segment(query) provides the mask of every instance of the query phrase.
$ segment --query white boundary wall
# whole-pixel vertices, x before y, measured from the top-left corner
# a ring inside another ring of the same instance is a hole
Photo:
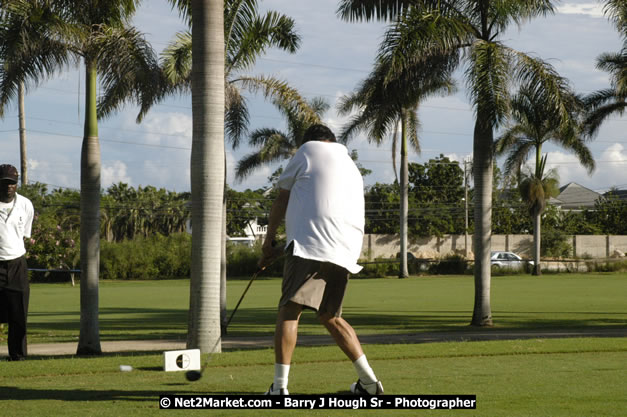
[[[569,237],[569,242],[574,250],[574,256],[579,257],[606,258],[612,257],[616,250],[627,253],[627,235],[576,235]],[[410,238],[408,242],[408,251],[418,258],[439,258],[453,254],[465,255],[465,235],[445,235],[441,237]],[[398,235],[378,235],[371,234],[365,235],[362,249],[362,258],[371,260],[382,257],[386,258],[395,257],[400,250],[400,240]],[[524,258],[531,258],[533,243],[533,235],[492,235],[492,250],[510,251],[518,254]],[[468,235],[467,241],[468,245],[469,257],[473,258],[472,235]]]

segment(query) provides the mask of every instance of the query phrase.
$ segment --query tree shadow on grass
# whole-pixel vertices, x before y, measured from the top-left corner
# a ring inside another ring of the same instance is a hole
[[[46,389],[22,388],[10,386],[0,386],[0,398],[24,401],[33,400],[54,400],[72,402],[88,402],[92,403],[97,401],[106,402],[116,401],[149,402],[154,403],[157,408],[160,395],[193,395],[197,396],[200,392],[191,390],[181,390],[180,387],[187,387],[191,384],[183,382],[181,383],[170,383],[166,385],[173,387],[173,391],[161,390],[104,390],[70,389],[65,390],[57,389]],[[262,395],[259,391],[246,392],[217,391],[211,392],[207,391],[203,391],[202,395],[230,395],[234,396],[245,395]]]
[[[100,313],[101,341],[130,340],[179,340],[185,337],[187,330],[188,311],[183,309],[117,308],[103,308]],[[360,334],[365,328],[370,333],[401,333],[445,331],[468,331],[472,312],[463,310],[417,310],[410,312],[388,310],[384,312],[372,312],[366,308],[352,307],[345,309],[343,316]],[[507,311],[495,310],[493,314],[496,329],[541,329],[554,328],[567,329],[580,328],[593,329],[625,327],[625,313],[568,311],[567,312]],[[227,337],[236,339],[240,337],[269,337],[273,334],[277,313],[276,307],[258,308],[243,308],[238,309],[229,326]],[[77,320],[71,318],[75,313],[64,312],[55,314],[69,319],[42,323],[30,322],[29,333],[50,335],[71,333],[78,337],[79,325]],[[300,334],[325,334],[324,329],[319,325],[314,313],[306,310],[301,319]],[[228,310],[227,317],[231,316],[233,310]],[[34,317],[46,313],[34,313]]]

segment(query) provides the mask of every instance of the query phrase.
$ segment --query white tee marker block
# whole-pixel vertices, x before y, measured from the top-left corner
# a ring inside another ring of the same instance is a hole
[[[201,370],[200,349],[190,349],[188,350],[166,351],[164,353],[164,371],[169,372],[178,371]]]

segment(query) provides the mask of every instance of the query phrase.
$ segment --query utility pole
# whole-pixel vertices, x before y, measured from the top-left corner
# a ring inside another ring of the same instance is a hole
[[[464,159],[464,177],[465,199],[464,197],[465,203],[465,234],[464,238],[465,246],[465,256],[467,260],[469,253],[468,248],[468,172],[467,167],[468,163],[467,159]]]
[[[28,181],[27,163],[26,148],[26,139],[25,118],[24,101],[25,93],[24,82],[20,81],[18,89],[19,125],[20,151],[20,171],[21,185],[23,186],[27,185]]]

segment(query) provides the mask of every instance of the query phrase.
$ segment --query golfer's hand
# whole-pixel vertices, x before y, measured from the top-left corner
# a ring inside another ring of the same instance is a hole
[[[274,240],[270,239],[265,241],[262,247],[262,258],[258,261],[258,265],[260,268],[264,268],[271,264],[281,253],[282,249],[278,248]]]

